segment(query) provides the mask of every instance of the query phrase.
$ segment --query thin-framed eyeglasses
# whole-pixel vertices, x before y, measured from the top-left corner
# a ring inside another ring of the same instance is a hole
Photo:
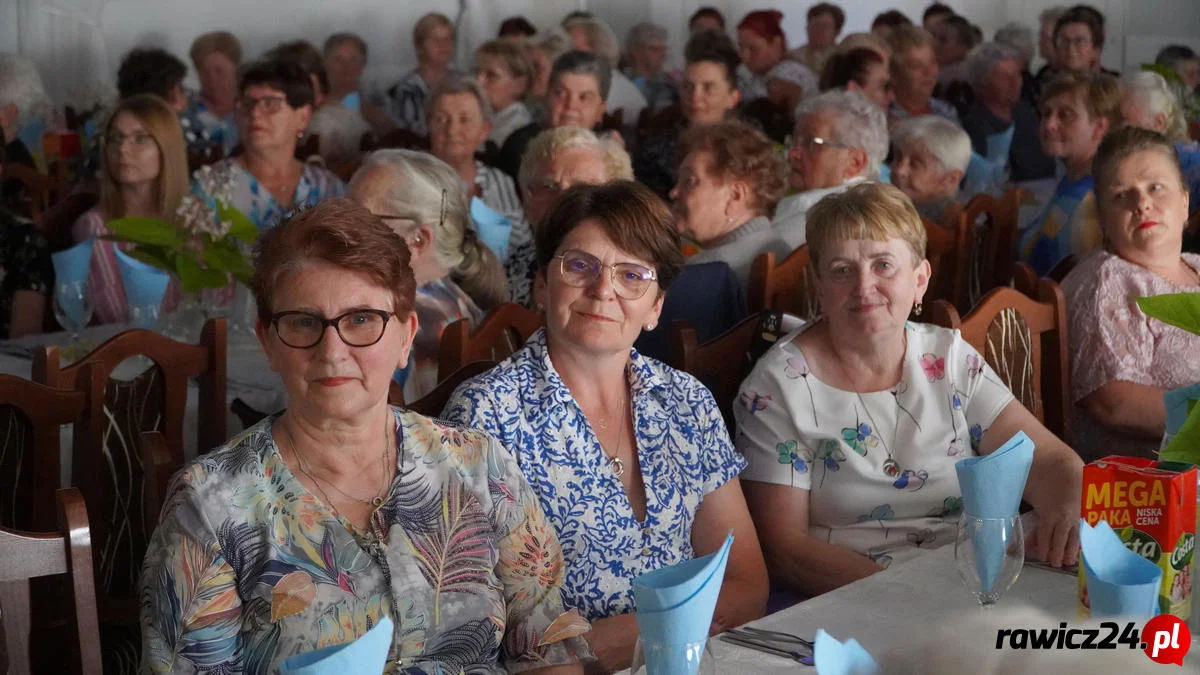
[[[1061,48],[1073,49],[1078,50],[1088,47],[1092,45],[1092,39],[1085,36],[1081,36],[1073,38],[1061,37],[1055,40],[1055,46]]]
[[[298,349],[308,349],[317,346],[324,338],[327,327],[333,326],[340,339],[349,347],[369,347],[379,342],[384,335],[389,319],[395,314],[386,310],[363,308],[349,311],[333,318],[326,318],[309,312],[297,311],[284,311],[272,315],[269,324],[275,328],[277,336],[287,346]]]
[[[115,148],[119,148],[123,146],[126,141],[132,141],[134,146],[140,148],[145,147],[155,142],[153,136],[148,133],[140,131],[127,135],[115,130],[109,132],[104,138],[105,147]]]
[[[793,150],[799,148],[809,152],[815,147],[829,147],[843,149],[851,149],[855,146],[853,146],[822,137],[794,135],[785,138],[785,146],[789,153]]]
[[[238,101],[238,106],[242,113],[246,115],[251,115],[261,104],[266,114],[273,114],[281,110],[287,102],[286,97],[277,95],[267,96],[257,98],[243,94]]]
[[[594,256],[583,251],[569,250],[555,256],[560,262],[560,276],[567,285],[578,288],[586,288],[597,281],[606,268],[610,271],[612,284],[616,295],[628,300],[636,300],[644,296],[652,283],[657,281],[657,271],[635,263],[616,263],[609,265],[604,263]]]

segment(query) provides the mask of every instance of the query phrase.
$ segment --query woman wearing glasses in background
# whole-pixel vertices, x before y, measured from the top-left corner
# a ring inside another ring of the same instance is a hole
[[[143,93],[120,101],[110,117],[104,133],[103,163],[100,174],[100,202],[77,219],[71,229],[75,243],[108,234],[107,221],[127,217],[146,217],[173,220],[181,200],[189,189],[185,141],[176,113],[162,98]],[[98,238],[94,244],[89,280],[95,315],[102,324],[127,321],[128,305],[115,254],[116,242]]]
[[[300,206],[311,206],[328,197],[344,195],[345,186],[341,180],[325,169],[298,161],[295,157],[296,146],[312,116],[314,96],[312,80],[304,69],[294,63],[282,61],[264,61],[251,65],[242,75],[239,84],[237,119],[243,149],[241,154],[211,165],[219,179],[215,182],[226,185],[233,206],[247,216],[261,229],[269,228],[281,220],[286,213]]]
[[[763,615],[766,598],[765,567],[737,477],[746,464],[735,451],[711,394],[691,376],[641,355],[631,347],[642,331],[656,326],[666,289],[682,268],[681,244],[669,208],[646,187],[626,181],[572,187],[559,198],[535,233],[538,267],[534,294],[547,322],[522,349],[494,369],[461,386],[446,406],[444,418],[494,434],[516,458],[563,544],[567,571],[563,591],[565,607],[577,610],[594,625],[587,638],[605,671],[628,668],[637,634],[631,582],[640,574],[716,551],[732,529],[735,539],[714,620],[717,627],[732,627]]]
[[[336,198],[291,218],[265,234],[259,241],[252,284],[259,315],[256,331],[271,367],[285,384],[289,406],[189,465],[177,476],[146,555],[141,596],[144,671],[159,673],[223,672],[274,673],[288,657],[355,640],[387,616],[393,621],[387,672],[437,672],[577,674],[588,647],[577,637],[588,629],[586,621],[563,610],[560,589],[564,571],[560,547],[513,457],[493,438],[476,430],[454,429],[386,403],[392,367],[406,360],[418,322],[413,311],[415,282],[404,240],[359,204]],[[446,553],[454,557],[453,579],[440,567]]]

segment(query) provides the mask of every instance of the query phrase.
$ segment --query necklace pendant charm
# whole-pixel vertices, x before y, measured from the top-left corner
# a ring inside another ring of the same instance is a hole
[[[616,477],[621,478],[624,472],[624,465],[623,460],[617,457],[610,458],[610,467]]]
[[[383,505],[384,501],[384,497],[377,497],[371,500],[371,504],[377,509]]]
[[[883,462],[882,467],[886,475],[893,478],[899,476],[901,472],[898,463],[893,459],[889,457],[888,459]]]

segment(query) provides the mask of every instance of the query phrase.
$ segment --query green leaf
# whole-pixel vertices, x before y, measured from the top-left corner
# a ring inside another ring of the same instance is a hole
[[[172,264],[170,253],[162,249],[162,247],[137,247],[126,252],[130,257],[170,273],[175,271],[175,265]]]
[[[1200,335],[1200,293],[1178,293],[1136,298],[1137,303],[1144,313],[1163,322],[1190,332]]]
[[[183,241],[183,234],[175,225],[164,219],[139,217],[128,217],[108,221],[106,225],[115,236],[125,240],[145,244],[168,246],[179,246]]]
[[[175,271],[180,281],[180,287],[183,292],[197,292],[207,288],[219,288],[228,284],[227,274],[219,270],[207,269],[200,266],[198,262],[188,257],[181,255],[176,257]]]
[[[1193,408],[1183,425],[1167,445],[1159,454],[1160,460],[1185,462],[1193,464],[1200,464],[1200,405]]]
[[[218,202],[218,215],[222,221],[230,222],[232,225],[229,235],[234,238],[244,242],[251,243],[255,242],[259,234],[257,226],[241,211],[224,202]]]

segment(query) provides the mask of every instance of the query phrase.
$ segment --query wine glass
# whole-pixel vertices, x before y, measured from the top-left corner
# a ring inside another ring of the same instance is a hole
[[[94,310],[90,290],[87,281],[71,281],[56,283],[53,304],[53,311],[58,322],[69,334],[69,340],[72,345],[78,344],[80,331],[90,323]]]
[[[1025,541],[1022,523],[1019,515],[991,518],[974,516],[964,512],[959,521],[955,546],[955,556],[958,572],[964,583],[983,608],[987,609],[996,604],[1017,579],[1024,563]]]
[[[666,644],[643,641],[640,636],[636,642],[630,671],[630,675],[716,675],[715,657],[708,646],[707,640],[683,644]]]
[[[142,304],[129,306],[129,327],[151,330],[155,329],[159,321],[161,312],[161,304]]]

